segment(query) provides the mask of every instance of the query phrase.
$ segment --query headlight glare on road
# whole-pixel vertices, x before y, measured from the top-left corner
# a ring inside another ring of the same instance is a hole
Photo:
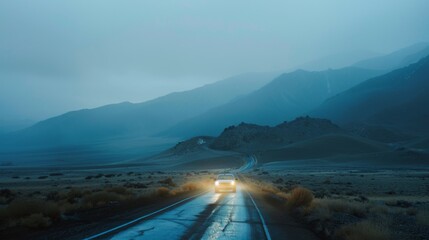
[[[219,181],[215,181],[215,185],[218,186],[219,185]]]
[[[231,185],[235,185],[235,181],[231,181]]]

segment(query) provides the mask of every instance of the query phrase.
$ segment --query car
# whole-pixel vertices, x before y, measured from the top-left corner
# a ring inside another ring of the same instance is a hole
[[[236,179],[234,175],[232,174],[219,174],[216,179],[215,184],[215,193],[219,193],[221,191],[230,191],[235,193],[236,191]]]

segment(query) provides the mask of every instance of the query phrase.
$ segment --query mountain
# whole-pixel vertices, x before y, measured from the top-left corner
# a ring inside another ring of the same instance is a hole
[[[297,142],[278,149],[269,149],[258,154],[262,162],[285,161],[289,160],[312,159],[319,159],[328,158],[336,156],[340,156],[344,158],[349,155],[357,155],[380,152],[389,151],[388,147],[380,143],[367,139],[355,136],[340,134],[329,134],[312,138]]]
[[[339,127],[328,120],[324,119],[319,119],[307,117],[300,117],[290,122],[285,122],[273,127],[242,123],[236,126],[231,126],[225,129],[218,137],[214,139],[210,145],[211,149],[222,150],[227,150],[254,151],[259,149],[276,148],[291,144],[295,142],[327,134],[338,133],[343,133],[344,131]]]
[[[429,134],[429,128],[427,125],[429,121],[429,55],[418,62],[407,67],[396,70],[384,75],[370,79],[336,96],[329,99],[311,113],[312,116],[328,118],[336,122],[344,124],[351,123],[361,123],[376,124],[398,129],[409,131],[418,134]]]
[[[410,64],[418,62],[421,59],[429,54],[429,43],[418,43],[408,47],[398,50],[389,54],[360,61],[354,64],[353,66],[362,68],[371,69],[388,70],[392,70],[410,65]]]
[[[425,145],[426,138],[416,143],[416,139],[395,145],[380,142],[361,136],[359,132],[352,132],[337,125],[326,119],[313,118],[308,117],[299,117],[289,122],[285,122],[273,127],[244,123],[228,127],[217,137],[198,136],[178,143],[173,147],[151,158],[137,160],[149,164],[170,164],[175,163],[176,168],[185,163],[193,168],[203,165],[208,166],[213,163],[224,164],[226,158],[231,166],[234,162],[234,154],[255,155],[258,160],[258,164],[262,169],[268,166],[286,168],[291,165],[306,167],[313,163],[323,168],[339,164],[345,166],[374,166],[391,167],[390,162],[401,166],[414,162],[427,165],[427,153],[411,149],[407,147],[411,142],[416,146]]]
[[[285,120],[290,120],[311,110],[321,104],[324,100],[352,87],[361,82],[382,73],[377,70],[370,70],[351,67],[336,70],[316,71],[312,72],[301,70],[290,73],[285,73],[272,81],[260,89],[241,98],[231,101],[226,104],[212,109],[196,117],[183,121],[172,128],[160,134],[170,136],[189,137],[199,135],[217,135],[223,130],[225,126],[233,125],[243,122],[249,122],[264,125],[272,125],[277,124]]]
[[[276,76],[272,73],[250,73],[234,77],[198,88],[189,91],[174,93],[149,101],[135,104],[127,102],[123,103],[108,105],[93,109],[86,109],[71,112],[42,121],[26,129],[4,136],[3,147],[28,146],[42,145],[49,146],[75,144],[80,144],[118,136],[130,135],[147,136],[172,126],[182,120],[196,116],[212,108],[223,104],[260,88]]]

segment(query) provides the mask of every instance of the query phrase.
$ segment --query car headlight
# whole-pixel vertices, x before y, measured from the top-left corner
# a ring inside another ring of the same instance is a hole
[[[215,185],[218,186],[219,185],[219,181],[215,181]]]
[[[235,181],[231,181],[231,185],[235,185]]]

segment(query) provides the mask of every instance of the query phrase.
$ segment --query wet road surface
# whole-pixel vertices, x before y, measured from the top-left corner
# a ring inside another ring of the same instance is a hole
[[[218,193],[210,192],[200,196],[178,207],[154,217],[108,237],[108,239],[266,239],[260,217],[248,194],[239,185],[236,193]]]
[[[263,197],[259,196],[252,197],[250,193],[246,190],[242,182],[238,182],[236,193],[216,193],[212,190],[180,201],[151,213],[145,215],[126,223],[85,239],[129,239],[133,240],[144,239],[166,239],[170,240],[181,239],[269,239],[318,240],[316,236],[304,226],[295,222],[293,218],[266,201]],[[243,166],[233,172],[237,174],[249,171],[257,165],[257,160],[255,156],[248,156]]]

